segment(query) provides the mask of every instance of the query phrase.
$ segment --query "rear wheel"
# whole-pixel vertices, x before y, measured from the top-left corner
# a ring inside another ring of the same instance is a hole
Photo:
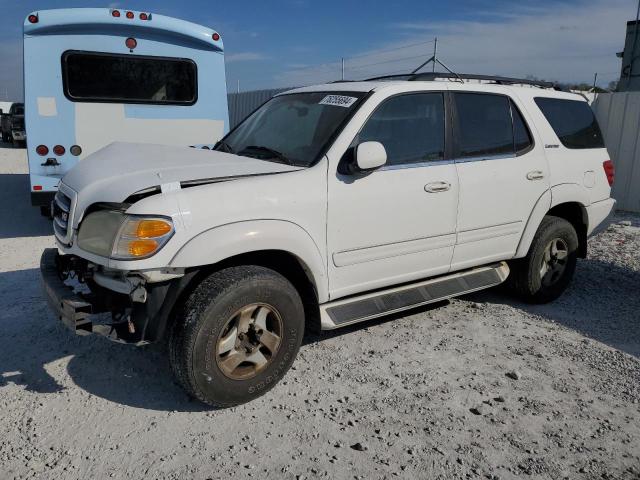
[[[543,220],[534,238],[528,254],[525,258],[517,260],[511,263],[511,272],[508,282],[513,289],[522,299],[531,303],[548,303],[558,298],[568,287],[573,277],[576,266],[579,243],[575,229],[569,222],[561,218],[547,215]]]
[[[288,370],[296,357],[304,334],[304,310],[299,294],[290,282],[273,270],[256,266],[238,266],[219,271],[206,278],[187,299],[174,324],[169,341],[170,360],[176,378],[189,394],[209,405],[226,407],[247,402],[262,395],[272,388]]]

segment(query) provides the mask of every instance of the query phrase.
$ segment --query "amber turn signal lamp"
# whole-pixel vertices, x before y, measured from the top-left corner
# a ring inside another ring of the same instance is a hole
[[[141,220],[138,224],[136,230],[135,236],[140,239],[155,238],[164,236],[172,231],[172,227],[168,223],[161,220]]]
[[[129,242],[128,249],[129,254],[134,257],[143,257],[151,254],[157,250],[159,246],[155,240],[149,239],[143,239],[139,240],[134,240]]]

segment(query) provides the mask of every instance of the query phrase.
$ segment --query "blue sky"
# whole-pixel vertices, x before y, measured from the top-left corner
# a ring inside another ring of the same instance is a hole
[[[637,0],[539,0],[535,2],[464,0],[449,2],[426,0],[367,1],[345,0],[285,0],[267,1],[155,0],[101,1],[85,0],[0,0],[0,100],[7,93],[11,99],[21,97],[21,27],[24,18],[30,11],[49,8],[114,6],[148,11],[178,17],[215,28],[224,36],[227,58],[227,79],[230,90],[235,90],[239,79],[242,90],[314,83],[340,78],[340,58],[346,57],[346,77],[357,78],[411,69],[431,55],[433,37],[438,36],[441,59],[456,71],[519,76],[530,75],[560,81],[592,81],[594,72],[599,72],[601,86],[618,77],[619,61],[614,54],[623,49],[626,21],[635,18]]]

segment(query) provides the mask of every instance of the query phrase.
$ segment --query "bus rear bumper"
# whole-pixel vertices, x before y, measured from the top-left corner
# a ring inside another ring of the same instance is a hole
[[[41,206],[49,207],[54,198],[56,191],[42,191],[40,192],[31,192],[31,202],[32,206],[43,207]]]

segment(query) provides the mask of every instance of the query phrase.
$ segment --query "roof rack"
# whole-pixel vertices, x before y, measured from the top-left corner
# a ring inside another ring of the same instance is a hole
[[[555,83],[538,80],[528,79],[523,79],[507,77],[476,74],[461,74],[445,72],[427,72],[423,73],[415,73],[399,74],[375,77],[367,79],[367,81],[394,80],[417,81],[435,81],[439,79],[447,79],[456,81],[473,80],[486,81],[501,85],[529,85],[544,88],[552,88],[558,90],[560,89]]]
[[[532,79],[525,79],[508,77],[476,74],[453,74],[438,72],[427,72],[425,73],[418,73],[411,76],[410,81],[432,81],[440,78],[451,79],[474,80],[487,81],[502,85],[529,85],[544,88],[557,88],[556,83]]]

